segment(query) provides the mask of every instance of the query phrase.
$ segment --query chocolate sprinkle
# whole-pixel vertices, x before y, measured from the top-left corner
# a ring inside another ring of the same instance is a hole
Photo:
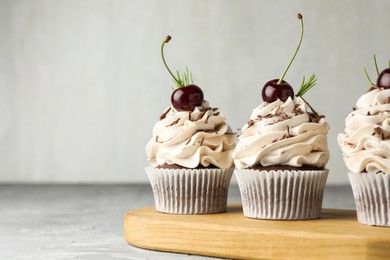
[[[251,119],[252,120],[250,120],[247,122],[248,126],[249,127],[255,124],[255,121]]]
[[[275,112],[275,115],[278,115],[278,112],[280,108],[280,106],[278,106]]]
[[[324,115],[320,115],[316,113],[312,113],[308,112],[309,117],[311,122],[318,123],[319,123],[320,119],[325,117]]]
[[[375,129],[374,127],[374,131],[373,135],[376,136],[376,135],[382,139],[380,140],[385,140],[385,136],[383,130],[382,131],[381,127],[376,127]]]
[[[269,124],[269,125],[273,125],[284,121],[290,119],[291,117],[286,114],[281,114],[283,115],[282,118],[277,121],[270,123]]]
[[[160,121],[164,119],[171,109],[171,107],[170,107],[160,116],[159,120],[160,118]]]
[[[202,112],[201,110],[201,115],[200,115],[198,120],[203,118],[207,111],[208,110],[203,110]]]
[[[169,127],[177,124],[180,120],[180,118],[178,118],[178,119],[174,121],[170,124],[165,127]]]
[[[298,115],[299,115],[304,113],[302,109],[298,106],[296,108],[295,106],[294,113]]]
[[[311,121],[315,123],[319,123],[320,119],[326,117],[322,115],[319,115],[309,103],[301,96],[300,98],[307,104],[312,111],[312,113],[309,113],[308,111],[309,116]]]

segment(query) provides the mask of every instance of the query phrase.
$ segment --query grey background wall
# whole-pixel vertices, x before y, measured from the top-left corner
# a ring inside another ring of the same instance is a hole
[[[172,83],[162,64],[159,51],[161,42],[168,33],[174,38],[165,51],[172,67],[183,70],[187,65],[193,73],[196,83],[203,88],[207,101],[223,109],[228,121],[234,129],[239,128],[248,120],[250,112],[261,103],[261,88],[266,81],[279,77],[295,49],[299,34],[299,23],[296,18],[297,11],[303,13],[306,29],[302,47],[286,78],[297,89],[303,75],[309,76],[314,71],[318,78],[318,85],[306,95],[307,99],[317,110],[325,115],[330,125],[329,144],[331,154],[329,184],[347,183],[346,170],[336,140],[336,135],[344,129],[344,117],[350,112],[358,97],[369,87],[363,73],[363,66],[375,77],[372,56],[376,52],[381,69],[385,67],[390,56],[389,10],[390,0],[361,1],[351,0],[310,1],[244,1],[222,0],[201,1],[115,0],[52,1],[20,0],[14,1],[0,0],[0,182],[147,182],[143,167],[147,165],[144,148],[151,135],[153,125],[169,102]]]

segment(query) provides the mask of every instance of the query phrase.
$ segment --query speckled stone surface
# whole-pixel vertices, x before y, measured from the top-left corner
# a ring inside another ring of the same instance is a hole
[[[0,259],[215,259],[210,257],[206,257],[166,253],[140,249],[127,244],[123,237],[123,216],[127,211],[137,208],[153,205],[153,194],[149,185],[24,185],[0,184]],[[354,209],[354,204],[352,192],[350,186],[331,186],[326,188],[324,198],[323,207],[332,208]],[[230,186],[228,203],[240,203],[240,196],[238,186]]]

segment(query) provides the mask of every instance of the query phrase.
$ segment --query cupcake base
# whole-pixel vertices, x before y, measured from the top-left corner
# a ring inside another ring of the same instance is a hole
[[[357,217],[359,223],[369,225],[390,227],[390,174],[382,173],[359,173],[349,172],[348,175],[352,188],[356,205]]]
[[[146,171],[152,187],[154,196],[156,210],[160,212],[174,214],[202,214],[217,213],[226,211],[228,190],[232,174],[234,168],[224,169],[211,169],[207,168],[203,169],[170,169],[146,167]]]
[[[328,174],[328,170],[314,170],[310,171],[288,170],[279,170],[263,171],[248,169],[236,169],[235,173],[239,186],[242,199],[243,209],[244,216],[251,218],[279,220],[296,220],[315,219],[320,217],[321,212],[324,189]]]

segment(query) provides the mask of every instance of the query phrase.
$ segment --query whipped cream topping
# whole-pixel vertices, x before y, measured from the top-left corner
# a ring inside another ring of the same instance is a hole
[[[308,105],[304,102],[302,98],[298,97],[293,100],[290,98],[285,102],[278,100],[271,103],[264,102],[258,107],[254,109],[248,122],[242,129],[242,133],[233,154],[234,162],[237,168],[241,169],[260,165],[264,166],[277,165],[287,165],[297,167],[304,165],[310,165],[320,168],[324,168],[329,158],[329,154],[327,146],[327,141],[328,125],[322,117],[315,113],[308,112]]]
[[[355,109],[346,118],[346,122],[345,133],[338,134],[338,142],[340,147],[343,152],[343,158],[349,170],[353,172],[381,172],[390,174],[390,89],[375,89],[359,97]]]
[[[230,126],[225,123],[225,118],[219,109],[210,107],[208,101],[203,101],[202,105],[197,107],[192,111],[178,111],[172,106],[167,108],[164,113],[154,127],[153,132],[153,136],[146,146],[147,159],[150,164],[155,167],[166,164],[176,164],[188,168],[196,168],[199,164],[206,167],[210,164],[222,169],[230,168],[233,164],[232,154],[237,139]]]

